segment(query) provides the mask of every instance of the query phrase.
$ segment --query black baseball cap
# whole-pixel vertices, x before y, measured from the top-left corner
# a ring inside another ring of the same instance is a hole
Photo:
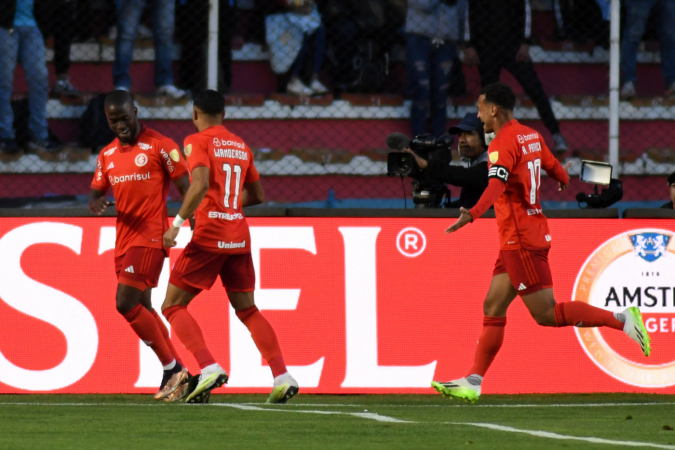
[[[462,120],[457,126],[452,127],[447,131],[451,134],[461,134],[462,132],[479,130],[483,130],[483,124],[479,118],[478,118],[476,113],[466,113]]]
[[[669,186],[674,183],[675,183],[675,172],[673,172],[667,179],[668,184]]]

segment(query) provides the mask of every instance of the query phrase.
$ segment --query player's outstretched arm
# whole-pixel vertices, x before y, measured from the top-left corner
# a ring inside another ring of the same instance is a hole
[[[178,179],[173,180],[173,182],[180,194],[181,198],[185,199],[187,193],[190,186],[190,182],[189,175],[186,175]],[[195,222],[195,218],[193,214],[189,219],[192,230],[194,230]]]
[[[242,193],[242,207],[252,206],[260,204],[264,202],[264,190],[261,182],[259,180],[254,182],[244,184],[244,190]]]
[[[163,245],[168,248],[173,247],[177,245],[176,238],[179,232],[180,227],[186,218],[192,217],[208,191],[209,185],[209,168],[204,166],[200,166],[193,169],[192,174],[192,181],[185,195],[184,200],[177,217],[174,221],[172,225],[163,236]]]
[[[460,217],[453,225],[446,229],[446,234],[449,234],[458,230],[467,224],[473,222],[473,217],[469,211],[461,206],[460,211]]]
[[[106,191],[94,189],[92,189],[89,196],[88,205],[90,211],[97,215],[101,215],[107,208],[109,206],[115,205],[115,202],[107,199],[105,196]]]
[[[460,217],[457,222],[446,230],[446,234],[449,234],[460,229],[462,227],[468,223],[473,222],[474,219],[479,218],[486,212],[502,194],[506,187],[506,183],[499,178],[494,177],[489,180],[488,186],[475,206],[470,211],[463,208],[460,209],[461,213]]]

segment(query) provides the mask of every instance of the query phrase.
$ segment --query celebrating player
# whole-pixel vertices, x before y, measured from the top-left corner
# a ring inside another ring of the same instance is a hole
[[[155,396],[155,400],[170,400],[176,388],[186,384],[188,373],[176,355],[168,331],[161,318],[153,309],[151,303],[151,289],[157,285],[167,251],[162,245],[162,236],[168,227],[166,202],[169,189],[169,180],[173,181],[179,192],[184,196],[189,188],[188,170],[176,144],[156,131],[140,126],[131,95],[127,92],[118,90],[108,94],[105,100],[105,111],[110,127],[118,137],[100,152],[89,198],[89,209],[96,214],[101,215],[108,206],[115,205],[117,210],[115,257],[115,268],[118,280],[116,299],[117,311],[124,316],[140,339],[154,350],[164,369],[161,385]],[[115,201],[110,201],[104,196],[111,186]]]
[[[193,120],[198,132],[185,139],[185,152],[193,181],[171,228],[164,234],[164,246],[173,248],[183,220],[196,212],[196,224],[192,239],[175,264],[171,273],[167,294],[162,311],[181,341],[194,356],[201,369],[201,375],[191,378],[186,402],[201,402],[211,390],[227,382],[228,375],[215,360],[206,346],[201,329],[187,309],[190,302],[204,289],[210,289],[219,275],[237,316],[249,330],[258,349],[270,366],[274,379],[274,388],[268,399],[267,403],[284,403],[298,393],[298,384],[287,371],[275,332],[254,304],[255,276],[251,254],[249,229],[242,211],[243,207],[262,203],[264,194],[250,149],[239,137],[229,132],[222,124],[225,113],[223,95],[208,89],[194,99]]]
[[[559,184],[560,191],[567,188],[569,180],[566,170],[552,155],[539,133],[518,123],[513,117],[515,97],[510,87],[496,82],[483,88],[478,99],[478,116],[484,124],[485,132],[495,132],[496,136],[488,148],[489,170],[489,185],[477,204],[470,211],[462,208],[460,217],[446,232],[452,233],[478,218],[493,204],[500,235],[500,250],[489,291],[483,305],[484,313],[483,328],[477,347],[473,364],[466,377],[448,382],[432,381],[432,386],[443,395],[474,401],[479,398],[483,378],[503,343],[507,309],[516,296],[520,295],[529,312],[539,325],[557,327],[573,326],[584,327],[604,326],[623,331],[640,346],[646,357],[650,352],[650,340],[637,307],[631,307],[620,313],[613,313],[582,302],[556,303],[552,288],[553,284],[548,260],[551,238],[546,218],[542,212],[539,197],[540,174],[542,169]]]

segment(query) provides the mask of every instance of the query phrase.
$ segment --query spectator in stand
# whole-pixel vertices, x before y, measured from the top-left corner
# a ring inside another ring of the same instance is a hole
[[[668,177],[667,181],[669,188],[669,192],[671,201],[666,203],[665,204],[661,206],[661,208],[666,209],[674,209],[675,201],[675,172],[674,172]]]
[[[605,8],[605,3],[601,6],[598,0],[553,0],[553,5],[555,16],[557,37],[561,40],[569,40],[581,43],[591,43],[605,47],[609,46],[609,10]]]
[[[620,93],[621,99],[629,99],[636,95],[637,69],[637,53],[650,13],[654,7],[658,7],[659,19],[659,33],[662,71],[665,81],[665,97],[675,96],[675,1],[669,0],[626,0],[626,21],[621,48],[621,72],[623,84]]]
[[[185,91],[176,88],[173,81],[172,64],[174,50],[173,41],[175,13],[175,0],[151,0],[153,12],[152,22],[155,54],[155,78],[156,94],[165,96],[175,99],[180,99],[186,95]],[[129,72],[133,57],[134,44],[141,17],[146,0],[117,0],[117,36],[115,48],[115,59],[113,67],[113,81],[115,90],[130,90],[132,82]]]
[[[447,97],[450,84],[453,61],[457,53],[457,44],[463,34],[463,26],[466,8],[466,0],[449,1],[445,0],[409,0],[406,27],[407,38],[406,51],[406,67],[407,79],[413,95],[410,117],[412,135],[420,135],[425,133],[427,116],[430,112],[432,136],[438,137],[444,134],[447,123]]]
[[[325,31],[320,14],[313,0],[278,0],[285,5],[285,12],[269,15],[266,19],[266,39],[270,48],[272,69],[276,74],[288,73],[290,78],[286,87],[287,92],[294,95],[320,95],[328,93],[328,89],[319,81],[319,74],[323,60],[325,43]],[[313,50],[312,71],[309,86],[301,80],[302,69],[311,46]]]
[[[26,145],[25,150],[40,154],[55,154],[61,149],[49,140],[46,113],[48,89],[48,73],[46,63],[46,51],[43,38],[35,20],[33,8],[33,0],[12,0],[4,2],[0,12],[0,156],[5,160],[19,159],[23,152],[17,142],[13,123],[14,117],[10,101],[13,90],[14,78],[17,61],[22,65],[27,83],[30,115],[29,126],[31,133],[31,140]]]
[[[178,26],[182,49],[180,63],[180,84],[182,88],[191,90],[194,94],[206,88],[206,46],[208,38],[209,0],[179,0],[177,7]],[[219,69],[218,92],[229,93],[232,85],[232,41],[237,22],[237,10],[235,6],[235,0],[219,0],[219,20],[218,51]]]
[[[559,124],[553,112],[549,99],[545,93],[530,56],[529,49],[531,29],[531,11],[530,0],[470,0],[468,11],[468,26],[465,32],[465,48],[464,65],[478,65],[482,87],[499,81],[502,67],[514,76],[525,92],[534,103],[545,126],[551,132],[553,140],[553,150],[559,157],[569,149],[560,129]]]
[[[76,18],[77,0],[38,0],[35,6],[36,16],[45,37],[54,36],[54,64],[56,80],[50,92],[55,96],[77,97],[82,93],[72,85],[68,76],[71,63],[70,58],[71,47],[77,27]]]

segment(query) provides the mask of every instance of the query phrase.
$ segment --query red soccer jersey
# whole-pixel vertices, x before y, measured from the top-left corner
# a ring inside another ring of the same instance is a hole
[[[494,203],[495,213],[500,235],[500,249],[505,250],[522,248],[529,250],[549,248],[551,240],[550,231],[541,207],[539,196],[540,178],[542,169],[555,180],[568,183],[568,177],[559,162],[555,159],[538,132],[521,124],[514,119],[503,126],[488,148],[488,178],[497,178],[505,183],[504,191]]]
[[[188,136],[185,140],[185,152],[190,171],[202,166],[209,168],[209,186],[207,194],[195,213],[196,223],[192,241],[199,246],[210,251],[222,253],[241,254],[250,252],[250,237],[249,228],[243,213],[241,203],[241,194],[245,183],[251,183],[259,180],[259,174],[253,163],[253,156],[248,146],[237,136],[231,133],[223,125],[210,127],[199,133]]]
[[[124,147],[117,138],[101,151],[98,157],[97,168],[91,187],[98,190],[106,191],[112,186],[117,211],[115,257],[124,255],[130,247],[139,247],[163,248],[162,238],[168,227],[166,199],[168,195],[170,180],[176,180],[188,174],[187,167],[176,143],[159,133],[144,126],[135,143]]]

